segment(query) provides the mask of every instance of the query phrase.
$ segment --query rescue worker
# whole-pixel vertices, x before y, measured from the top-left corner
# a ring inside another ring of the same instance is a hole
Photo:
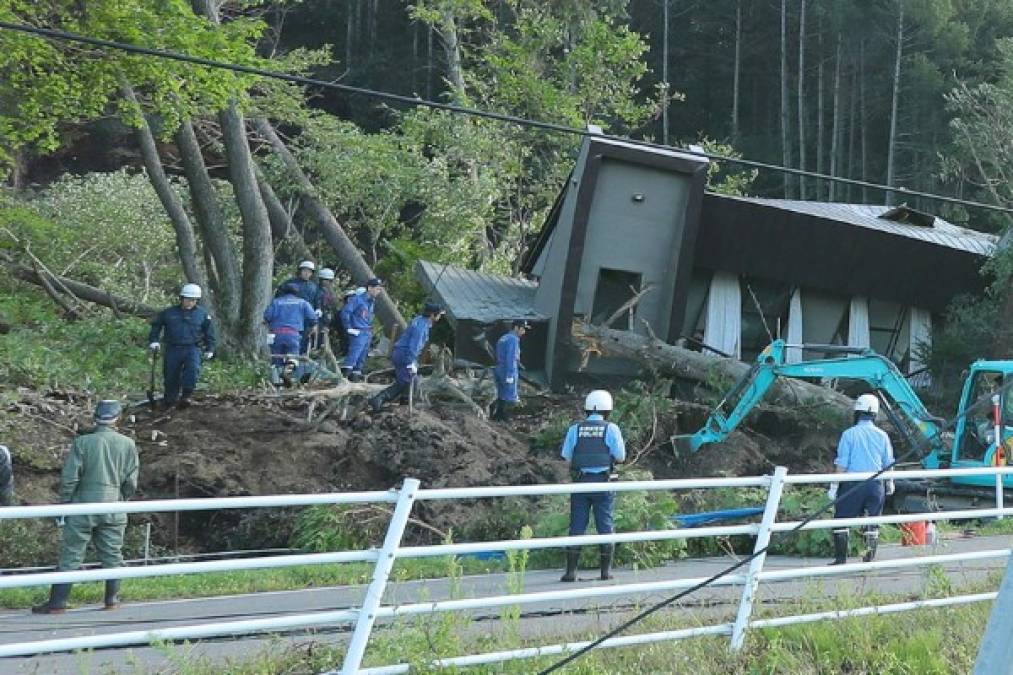
[[[413,385],[418,371],[418,360],[428,340],[431,327],[440,319],[444,312],[443,308],[435,302],[426,301],[422,313],[414,318],[395,343],[390,356],[395,372],[395,382],[370,400],[369,405],[374,412],[379,412],[385,403],[405,395]]]
[[[350,302],[350,306],[345,309],[346,325],[345,331],[349,338],[349,345],[347,355],[341,367],[342,373],[352,382],[363,382],[363,371],[371,342],[375,298],[379,296],[383,289],[383,282],[376,277],[367,281],[365,293],[355,295]]]
[[[121,404],[114,400],[103,400],[97,405],[94,415],[96,426],[94,430],[75,439],[63,467],[60,486],[61,503],[116,502],[128,500],[136,491],[139,465],[138,454],[133,440],[117,432],[115,428],[121,413]],[[93,544],[102,567],[113,568],[123,566],[122,547],[127,515],[121,513],[67,516],[64,523],[58,571],[74,571],[83,563],[88,542]],[[35,614],[59,614],[65,612],[72,584],[53,584],[48,602],[31,609]],[[107,580],[105,584],[104,606],[108,611],[120,605],[119,595],[120,580]]]
[[[163,363],[164,394],[163,405],[168,408],[178,402],[181,408],[188,406],[200,373],[202,349],[205,361],[213,358],[216,344],[216,336],[213,324],[206,310],[197,304],[202,295],[201,288],[196,284],[188,283],[181,286],[179,305],[165,309],[159,313],[152,322],[149,334],[149,349],[154,355],[161,349],[160,340],[165,340]]]
[[[315,348],[322,348],[324,341],[324,335],[332,325],[337,311],[337,299],[334,292],[333,281],[335,277],[334,269],[322,268],[318,274],[319,298],[319,307],[320,313],[317,333],[312,345]]]
[[[561,449],[561,456],[570,463],[571,475],[575,482],[599,483],[611,480],[615,463],[625,462],[626,452],[622,434],[618,426],[606,420],[613,408],[612,394],[604,390],[594,390],[587,395],[584,407],[587,419],[571,426],[567,433]],[[594,511],[595,526],[598,534],[609,534],[614,531],[613,520],[614,492],[599,492],[595,493],[572,493],[570,503],[570,536],[584,535],[588,525],[590,513]],[[576,582],[576,574],[581,551],[580,547],[571,547],[566,550],[566,570],[560,581],[567,582]],[[614,550],[614,544],[602,544],[600,548],[600,579],[605,580],[612,579],[611,569]]]
[[[297,291],[297,295],[309,303],[314,310],[319,309],[320,305],[320,288],[313,278],[316,268],[314,262],[305,260],[299,263],[296,275],[285,281],[276,293],[276,297],[280,297],[283,293],[282,288],[287,284],[295,284]]]
[[[12,461],[11,455],[9,450],[6,446],[0,445],[0,506],[10,506],[14,505],[14,479]]]
[[[351,309],[351,301],[357,294],[366,292],[364,288],[346,290],[342,296],[342,306],[335,315],[333,319],[331,328],[338,337],[338,350],[337,355],[345,356],[348,351],[350,335],[347,332],[347,323],[349,319],[348,313]]]
[[[492,406],[491,415],[491,420],[504,422],[508,421],[510,409],[519,401],[518,391],[520,360],[521,353],[520,346],[520,340],[530,328],[530,324],[524,320],[513,320],[511,329],[499,338],[496,347],[496,364],[494,372],[497,393],[497,397]]]
[[[894,462],[892,444],[887,434],[874,423],[879,407],[879,400],[874,394],[863,394],[856,399],[854,406],[854,425],[843,432],[838,445],[835,467],[837,473],[856,472],[877,472]],[[835,505],[835,518],[853,518],[865,515],[873,517],[881,515],[884,505],[885,497],[894,493],[894,482],[877,480],[860,483],[845,483],[845,493]],[[835,558],[831,565],[847,563],[849,529],[845,527],[833,530],[834,550]],[[875,559],[879,535],[879,526],[865,526],[864,531],[866,550],[863,556],[863,562],[870,562]],[[827,494],[832,499],[837,499],[839,483],[832,483]]]
[[[308,332],[309,327],[315,326],[318,320],[317,314],[309,303],[299,296],[299,286],[293,282],[287,282],[280,287],[280,296],[274,299],[263,313],[263,318],[268,327],[268,344],[273,355],[272,365],[277,368],[283,368],[285,364],[284,355],[295,355],[300,353],[301,336]]]

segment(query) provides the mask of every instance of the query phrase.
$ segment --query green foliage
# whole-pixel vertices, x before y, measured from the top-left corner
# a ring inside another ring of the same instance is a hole
[[[296,518],[290,543],[294,547],[310,552],[324,552],[363,549],[377,545],[386,529],[387,519],[382,517],[364,517],[362,508],[346,505],[316,505],[303,510]]]

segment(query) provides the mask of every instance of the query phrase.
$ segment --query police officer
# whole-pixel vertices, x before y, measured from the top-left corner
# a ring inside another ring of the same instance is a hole
[[[389,387],[379,393],[368,402],[374,412],[379,412],[385,403],[403,395],[412,387],[418,371],[418,360],[424,347],[428,340],[431,327],[440,319],[444,312],[443,308],[435,302],[427,301],[424,306],[422,314],[415,317],[395,343],[390,356],[395,372],[395,382]]]
[[[215,330],[206,310],[197,304],[202,294],[200,286],[188,282],[181,287],[179,305],[167,308],[158,314],[152,322],[149,334],[149,349],[156,354],[161,347],[159,340],[163,338],[166,344],[163,363],[164,391],[164,406],[173,406],[178,400],[181,407],[188,406],[201,369],[201,351],[205,360],[213,358],[216,342]]]
[[[309,332],[309,328],[317,324],[317,314],[309,303],[299,296],[299,287],[293,282],[286,282],[280,289],[281,295],[273,300],[263,313],[263,318],[268,326],[268,343],[274,358],[271,363],[276,367],[283,367],[285,356],[299,353],[302,336]]]
[[[888,435],[874,424],[879,408],[879,400],[874,394],[863,394],[856,399],[854,407],[854,425],[843,432],[838,445],[835,467],[837,473],[856,472],[877,472],[894,462],[892,445]],[[893,494],[894,484],[892,480],[886,481],[886,486],[879,480],[860,483],[847,483],[845,493],[835,507],[835,518],[853,518],[865,515],[874,517],[881,515],[886,495]],[[847,562],[849,529],[845,527],[833,530],[835,559],[831,564],[843,564]],[[866,526],[864,533],[866,548],[863,558],[864,563],[874,560],[878,544],[879,526]],[[839,483],[832,483],[828,491],[830,499],[836,499],[839,487]]]
[[[314,310],[319,309],[320,303],[320,288],[313,278],[316,270],[315,265],[312,261],[306,260],[299,263],[297,270],[296,275],[285,281],[276,293],[276,297],[280,297],[283,293],[282,288],[287,284],[293,284],[298,288],[297,295],[308,302]]]
[[[562,447],[561,456],[570,463],[571,473],[575,482],[588,482],[597,483],[609,481],[615,463],[624,461],[626,455],[623,437],[618,426],[606,420],[613,408],[613,400],[609,391],[595,390],[586,395],[585,406],[586,419],[569,427]],[[576,493],[571,495],[570,508],[570,536],[584,535],[589,521],[590,512],[593,508],[596,531],[600,534],[613,533],[613,510],[615,493],[610,492]],[[571,547],[566,550],[566,570],[560,581],[575,582],[581,547]],[[611,572],[614,544],[600,545],[600,579],[605,580],[613,578]]]
[[[0,444],[0,506],[12,506],[14,503],[14,479],[11,455],[8,448]]]
[[[365,292],[353,297],[344,311],[346,333],[349,337],[349,344],[346,358],[341,367],[343,373],[351,382],[361,382],[363,378],[363,371],[371,342],[372,328],[375,300],[383,290],[383,282],[376,277],[367,282]]]
[[[139,465],[138,454],[133,440],[115,430],[121,411],[120,402],[113,400],[103,400],[97,406],[94,415],[96,426],[94,430],[75,439],[63,467],[60,486],[61,503],[102,502],[117,502],[129,499],[136,491]],[[67,516],[65,520],[58,571],[72,571],[78,569],[84,560],[87,545],[92,542],[103,568],[122,567],[122,544],[128,516],[121,514],[108,514]],[[49,601],[32,609],[35,614],[58,614],[65,612],[72,584],[56,584],[51,587]],[[106,580],[104,602],[105,610],[119,607],[120,580]]]
[[[511,329],[499,338],[496,347],[496,363],[494,374],[497,392],[497,398],[492,405],[491,418],[495,421],[507,422],[509,416],[509,410],[519,401],[518,390],[519,371],[521,351],[520,346],[520,340],[530,328],[530,324],[524,320],[513,320]]]

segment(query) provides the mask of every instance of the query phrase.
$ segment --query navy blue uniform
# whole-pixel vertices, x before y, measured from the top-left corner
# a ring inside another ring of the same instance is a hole
[[[371,334],[375,303],[374,298],[366,292],[354,296],[342,311],[342,315],[349,338],[348,353],[342,366],[343,370],[350,371],[353,375],[361,376],[366,362],[371,341]]]
[[[613,463],[624,461],[626,455],[623,437],[617,425],[606,421],[600,414],[590,414],[585,421],[572,425],[569,429],[561,450],[561,456],[569,461],[578,482],[606,482]],[[581,535],[585,533],[593,509],[596,530],[600,535],[613,532],[613,515],[614,493],[575,493],[571,495],[570,522],[570,535]]]
[[[425,316],[419,315],[414,318],[395,343],[390,357],[395,369],[395,382],[370,400],[374,410],[378,410],[382,404],[404,395],[409,391],[416,373],[418,359],[429,337],[432,320]]]
[[[320,309],[321,297],[321,288],[313,279],[305,280],[297,276],[289,279],[281,285],[283,287],[287,284],[293,284],[299,288],[298,296],[309,303],[314,310]],[[275,297],[282,297],[281,289],[275,292]]]
[[[291,294],[286,294],[274,300],[265,310],[263,316],[264,321],[268,323],[269,331],[275,335],[270,351],[277,357],[272,361],[274,365],[283,365],[283,355],[290,355],[301,353],[300,348],[301,335],[306,334],[308,327],[317,324],[317,316],[310,304],[298,296]]]
[[[148,339],[149,343],[164,342],[163,376],[164,380],[164,399],[166,403],[174,403],[179,399],[181,391],[184,397],[189,396],[195,388],[201,367],[201,352],[215,352],[216,336],[213,325],[206,310],[199,305],[189,310],[185,310],[180,306],[169,307],[158,314],[152,322]]]

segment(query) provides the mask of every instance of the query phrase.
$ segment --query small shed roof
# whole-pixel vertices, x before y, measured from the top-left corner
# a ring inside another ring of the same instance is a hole
[[[487,323],[510,319],[525,319],[542,321],[548,318],[534,310],[534,301],[537,283],[527,280],[473,271],[447,264],[419,261],[416,268],[416,276],[429,293],[433,294],[444,306],[452,320],[471,320]]]

